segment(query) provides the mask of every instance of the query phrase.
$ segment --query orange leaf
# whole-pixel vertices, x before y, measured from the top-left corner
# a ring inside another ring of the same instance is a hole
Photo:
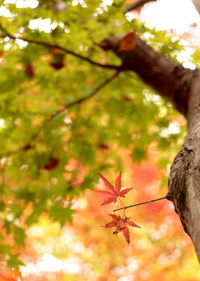
[[[124,37],[123,37],[120,42],[119,49],[117,50],[122,51],[129,51],[134,49],[136,45],[136,36],[135,32],[131,32],[129,33]]]
[[[52,51],[53,54],[58,55],[56,54],[61,54],[62,52],[62,50],[58,48],[54,48]]]

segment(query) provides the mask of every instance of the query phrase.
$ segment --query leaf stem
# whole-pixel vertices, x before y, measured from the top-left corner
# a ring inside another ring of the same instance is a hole
[[[126,210],[124,204],[120,198],[118,196],[118,198],[120,202],[123,207],[119,209],[123,209],[124,211],[123,215],[125,218],[125,214]],[[115,209],[114,212],[116,211]]]
[[[125,206],[121,208],[115,209],[114,212],[117,211],[124,209],[124,210],[129,208],[137,206],[146,204],[154,202],[165,199],[167,199],[167,196],[163,196],[165,197],[162,197],[155,199],[147,201],[146,201],[139,203],[126,206]]]

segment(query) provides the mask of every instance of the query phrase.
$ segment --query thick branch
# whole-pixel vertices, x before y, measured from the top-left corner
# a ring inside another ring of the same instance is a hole
[[[143,5],[149,2],[153,2],[154,1],[154,2],[158,0],[139,0],[138,1],[131,4],[127,6],[125,13],[127,13],[141,7]]]
[[[117,70],[121,68],[122,67],[114,65],[106,64],[102,64],[94,61],[89,58],[77,53],[59,45],[41,41],[40,40],[32,39],[24,37],[17,36],[13,35],[9,32],[0,24],[0,30],[3,31],[3,35],[0,36],[1,38],[8,37],[14,40],[19,39],[27,42],[33,44],[39,45],[47,48],[54,49],[58,49],[63,51],[64,52],[77,58],[87,62],[95,66],[97,66],[106,69],[112,69]]]
[[[143,40],[136,36],[135,41],[135,47],[130,50],[126,51],[120,51],[120,40],[113,38],[105,40],[112,48],[116,55],[121,58],[123,67],[128,70],[133,71],[147,84],[155,90],[163,97],[172,103],[178,111],[179,111],[185,116],[187,115],[188,107],[189,95],[190,91],[189,90],[193,79],[195,75],[195,71],[190,70],[185,68],[178,63],[162,56],[151,47],[146,44]]]

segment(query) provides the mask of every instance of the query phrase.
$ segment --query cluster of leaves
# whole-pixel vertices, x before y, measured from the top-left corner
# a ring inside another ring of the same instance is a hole
[[[56,1],[39,1],[32,9],[28,4],[20,8],[12,1],[4,1],[0,6],[6,13],[1,16],[0,33],[0,86],[1,90],[0,103],[0,138],[1,142],[0,153],[1,158],[0,165],[1,186],[0,209],[0,216],[2,231],[0,238],[0,246],[1,258],[13,266],[17,266],[16,253],[23,247],[27,228],[38,221],[39,217],[47,213],[51,220],[57,221],[62,225],[67,221],[71,222],[73,211],[73,201],[97,180],[96,171],[104,171],[108,168],[119,170],[123,169],[119,150],[127,149],[135,162],[145,159],[148,146],[152,143],[157,143],[159,149],[163,150],[161,162],[163,167],[167,166],[169,159],[168,148],[173,146],[174,151],[179,144],[180,134],[174,135],[162,136],[161,132],[167,128],[176,115],[172,107],[161,99],[156,97],[157,104],[149,97],[154,95],[151,89],[147,89],[135,75],[123,73],[101,90],[100,94],[82,103],[75,103],[81,98],[87,97],[113,73],[113,69],[102,68],[101,65],[120,65],[119,59],[110,51],[106,52],[96,44],[113,33],[116,37],[132,32],[134,28],[140,34],[150,33],[154,34],[155,40],[152,45],[158,44],[156,32],[138,24],[136,20],[128,21],[124,13],[125,1],[117,0],[108,6],[102,0],[75,1],[63,0],[63,9],[55,6]],[[162,45],[166,47],[169,52],[179,50],[178,46],[165,42],[164,35]],[[68,108],[68,104],[75,104]]]
[[[102,190],[95,190],[97,191],[94,191],[99,193],[103,196],[104,200],[102,204],[102,205],[109,204],[113,202],[115,203],[118,198],[122,204],[123,204],[120,199],[120,197],[125,197],[125,196],[129,191],[133,189],[134,188],[130,188],[122,189],[121,178],[121,173],[120,173],[116,180],[115,186],[113,186],[102,174],[98,174],[101,178],[105,185],[110,191]],[[118,234],[119,232],[123,232],[123,234],[127,242],[130,243],[130,234],[128,226],[137,227],[139,227],[136,223],[130,220],[130,218],[127,218],[125,214],[125,208],[124,211],[123,217],[113,214],[108,214],[112,217],[112,221],[106,224],[104,228],[109,228],[116,227],[116,228],[113,232],[113,234]]]

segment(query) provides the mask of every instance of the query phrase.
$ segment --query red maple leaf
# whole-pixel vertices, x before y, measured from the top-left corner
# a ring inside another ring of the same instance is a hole
[[[136,227],[140,228],[140,226],[139,226],[132,221],[130,219],[125,216],[123,218],[120,216],[114,215],[112,214],[108,214],[112,217],[112,221],[107,223],[105,226],[105,228],[109,228],[116,227],[116,228],[113,232],[113,234],[118,234],[119,232],[123,232],[123,234],[127,242],[130,243],[130,234],[128,226]]]
[[[100,190],[94,191],[100,193],[103,197],[104,198],[104,202],[101,205],[109,204],[113,202],[116,202],[118,197],[125,197],[125,193],[126,194],[131,190],[134,188],[128,188],[121,190],[122,186],[121,185],[121,172],[119,175],[116,180],[115,186],[112,185],[102,174],[98,173],[98,174],[101,178],[103,180],[104,184],[109,190],[109,191],[104,190]]]

